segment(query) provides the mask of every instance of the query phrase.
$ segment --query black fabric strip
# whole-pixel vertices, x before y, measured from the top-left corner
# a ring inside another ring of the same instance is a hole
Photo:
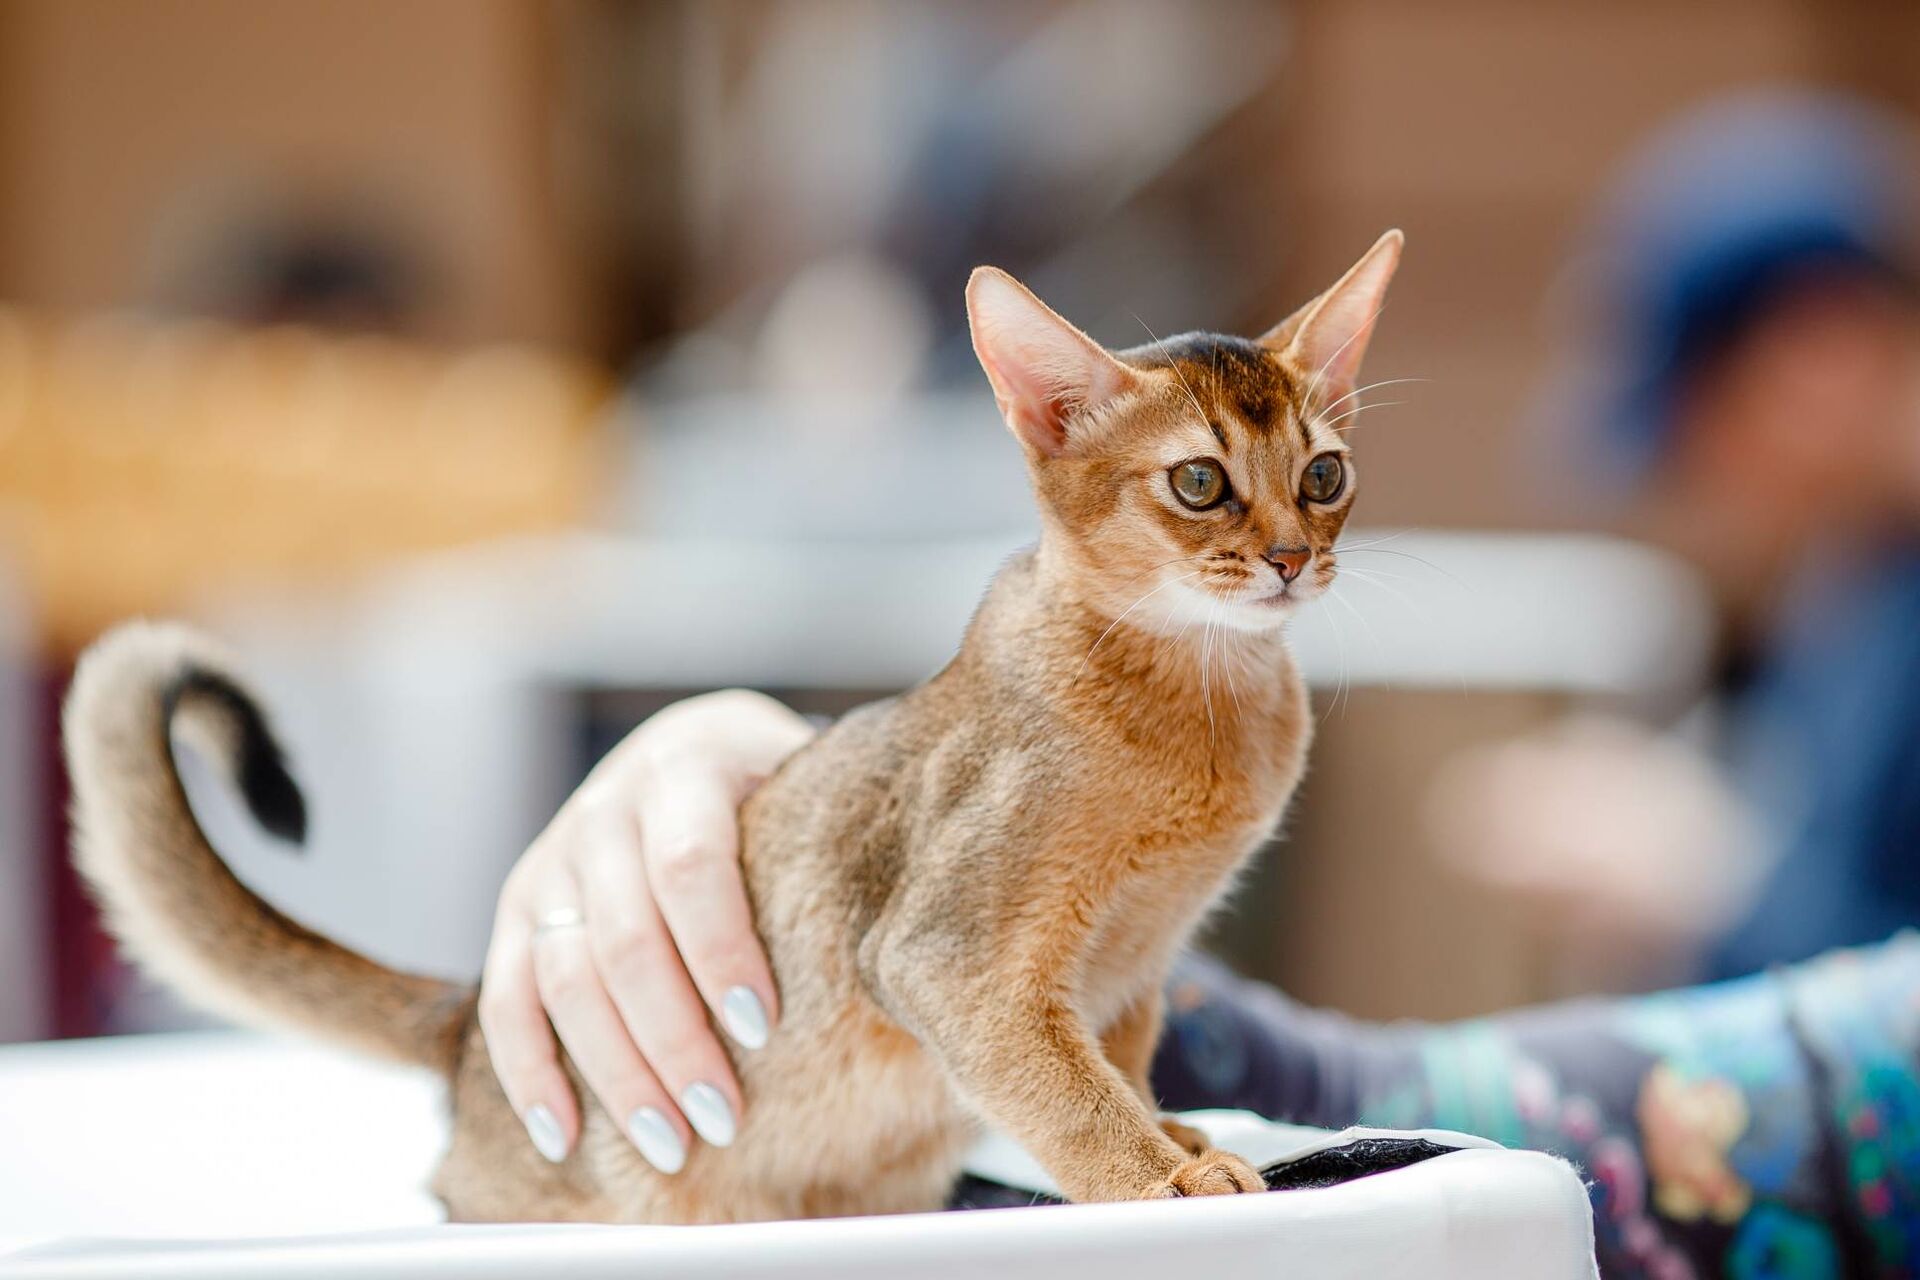
[[[1296,1160],[1271,1165],[1260,1171],[1270,1190],[1278,1191],[1323,1188],[1406,1167],[1458,1150],[1426,1139],[1371,1137],[1314,1153]]]
[[[1360,1139],[1297,1159],[1271,1164],[1260,1171],[1270,1191],[1288,1191],[1325,1188],[1410,1166],[1459,1149],[1419,1138],[1375,1137]],[[988,1209],[1064,1203],[1058,1198],[968,1175],[956,1185],[948,1207],[957,1210]]]

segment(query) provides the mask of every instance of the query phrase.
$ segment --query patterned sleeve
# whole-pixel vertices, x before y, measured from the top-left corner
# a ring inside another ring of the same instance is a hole
[[[1920,1274],[1920,939],[1903,936],[1881,946],[1843,952],[1753,978],[1645,997],[1571,1002],[1450,1025],[1368,1024],[1300,1006],[1273,990],[1196,959],[1183,965],[1170,986],[1168,1025],[1155,1066],[1155,1083],[1168,1107],[1236,1106],[1300,1124],[1451,1128],[1563,1155],[1590,1180],[1602,1270],[1608,1278],[1906,1276]]]

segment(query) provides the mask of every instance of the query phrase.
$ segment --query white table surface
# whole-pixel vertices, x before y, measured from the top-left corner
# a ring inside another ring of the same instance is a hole
[[[0,1277],[355,1276],[507,1277],[516,1275],[730,1277],[994,1276],[1005,1280],[1087,1274],[1113,1280],[1173,1274],[1503,1280],[1586,1280],[1593,1275],[1589,1208],[1582,1183],[1567,1166],[1542,1154],[1496,1150],[1466,1150],[1332,1189],[1158,1203],[1053,1207],[907,1217],[713,1227],[445,1226],[424,1188],[444,1135],[439,1086],[426,1076],[258,1036],[209,1032],[0,1049]]]

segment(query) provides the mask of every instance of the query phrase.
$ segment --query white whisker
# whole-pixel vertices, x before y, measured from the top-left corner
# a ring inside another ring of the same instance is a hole
[[[1341,664],[1335,693],[1329,701],[1318,722],[1322,727],[1340,702],[1342,692],[1346,686],[1348,670],[1347,647],[1344,630],[1340,625],[1336,615],[1328,612],[1327,617],[1335,632]]]
[[[1209,728],[1209,748],[1213,746],[1215,738],[1215,720],[1212,707],[1208,671],[1212,647],[1214,618],[1217,614],[1218,604],[1217,600],[1211,605],[1205,630],[1203,634],[1201,672],[1203,700],[1207,713]]]
[[[1371,583],[1379,589],[1392,595],[1410,610],[1417,615],[1423,624],[1430,624],[1432,620],[1430,613],[1404,592],[1371,572],[1347,565],[1343,571],[1355,580]]]
[[[1321,413],[1330,412],[1346,401],[1372,390],[1387,386],[1412,383],[1426,383],[1432,379],[1417,377],[1403,377],[1380,380],[1357,388],[1330,403],[1322,408]]]
[[[1312,425],[1317,428],[1323,427],[1332,428],[1336,424],[1369,410],[1384,407],[1392,407],[1407,404],[1405,400],[1394,400],[1369,403],[1356,406],[1330,419],[1316,418]]]
[[[1403,593],[1387,585],[1367,572],[1348,566],[1342,571],[1362,581],[1371,581],[1381,589],[1389,592],[1394,595],[1416,615],[1421,625],[1431,628],[1433,624],[1432,616],[1426,609]],[[1463,673],[1456,672],[1452,682],[1462,693],[1466,691],[1466,681]],[[1350,603],[1343,600],[1349,608],[1353,608]]]
[[[1347,542],[1336,544],[1333,549],[1337,552],[1348,549],[1373,547],[1397,540],[1407,535],[1408,530],[1401,530],[1393,533],[1357,542]]]
[[[1177,557],[1150,567],[1132,575],[1125,581],[1125,585],[1130,585],[1141,577],[1148,575],[1175,564],[1205,558],[1213,554],[1212,552],[1202,552],[1186,556]],[[1204,569],[1196,572],[1204,572]]]
[[[1377,577],[1373,571],[1363,571],[1348,565],[1344,571],[1359,581],[1369,582],[1379,589],[1393,595],[1414,617],[1421,627],[1431,629],[1435,624],[1431,611],[1410,596]],[[1460,687],[1464,690],[1464,679],[1459,679]]]
[[[1183,642],[1195,623],[1196,619],[1190,617],[1177,634],[1168,640],[1155,654],[1156,661],[1164,658]]]
[[[1356,619],[1367,632],[1375,650],[1377,659],[1382,655],[1383,650],[1379,636],[1367,618],[1352,603],[1330,586],[1327,591],[1328,598],[1341,605]]]
[[[1336,552],[1349,550],[1371,554],[1383,554],[1408,559],[1425,566],[1440,574],[1470,593],[1474,593],[1473,587],[1446,569],[1422,557],[1404,551],[1380,548],[1369,544],[1350,548],[1336,548]]]
[[[1188,399],[1195,409],[1198,416],[1203,424],[1207,424],[1207,414],[1162,341],[1137,313],[1131,313],[1149,335],[1150,339],[1158,346],[1167,365],[1179,381]]]
[[[1198,570],[1178,578],[1171,579],[1154,588],[1140,597],[1122,613],[1114,619],[1096,640],[1086,656],[1072,683],[1077,684],[1078,679],[1082,676],[1096,650],[1120,623],[1144,602],[1168,587],[1201,575],[1205,570]]]
[[[1234,638],[1230,635],[1223,638],[1223,674],[1227,683],[1238,721],[1244,722],[1245,718],[1244,708],[1237,694],[1237,686],[1233,674],[1233,667],[1235,659]]]
[[[1364,569],[1349,565],[1341,565],[1338,570],[1344,573],[1369,575],[1394,581],[1409,582],[1415,580],[1408,575],[1390,572],[1383,570],[1370,568]]]
[[[1368,334],[1385,308],[1384,302],[1369,318],[1365,324],[1361,326],[1326,359],[1310,380],[1308,392],[1304,402],[1311,404],[1314,396],[1318,390],[1321,377],[1330,366],[1352,343],[1363,335]]]

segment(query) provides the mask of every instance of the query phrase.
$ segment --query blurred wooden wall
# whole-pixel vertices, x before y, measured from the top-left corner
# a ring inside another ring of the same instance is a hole
[[[223,207],[261,199],[317,216],[378,221],[420,266],[423,306],[414,335],[448,343],[529,339],[593,352],[603,323],[580,247],[556,199],[554,6],[515,0],[140,0],[0,0],[0,298],[60,313],[153,302],[179,241],[216,225]]]

